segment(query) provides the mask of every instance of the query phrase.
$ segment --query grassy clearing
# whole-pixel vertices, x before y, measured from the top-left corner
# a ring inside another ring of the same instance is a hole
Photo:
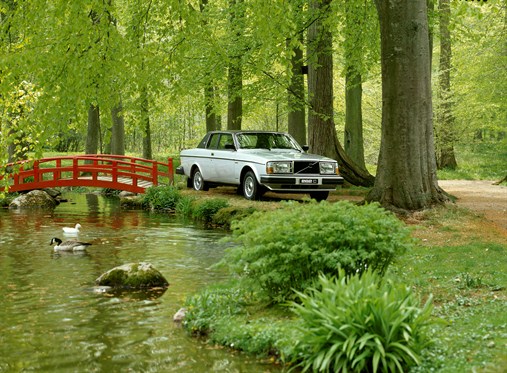
[[[474,144],[458,145],[455,150],[458,166],[457,170],[439,170],[437,174],[440,180],[500,180],[507,175],[507,139],[502,141],[493,143],[488,143],[482,142]]]
[[[422,366],[414,371],[425,372],[431,370],[442,372],[503,372],[507,370],[507,278],[507,246],[504,235],[499,234],[495,235],[490,234],[492,229],[483,219],[464,209],[453,207],[432,210],[420,217],[420,221],[414,227],[413,235],[419,240],[419,244],[403,256],[392,268],[392,274],[409,285],[424,298],[431,294],[434,298],[434,317],[441,319],[443,323],[432,331],[435,342],[433,348],[426,351],[425,359]]]

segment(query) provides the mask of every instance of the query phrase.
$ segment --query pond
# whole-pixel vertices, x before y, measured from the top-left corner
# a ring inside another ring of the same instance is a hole
[[[60,204],[54,211],[22,210],[0,210],[0,372],[124,372],[275,372],[281,370],[270,364],[240,353],[210,345],[188,336],[182,328],[172,322],[172,318],[187,297],[208,284],[220,281],[225,275],[211,266],[223,256],[224,246],[219,241],[225,234],[220,231],[206,230],[190,224],[184,224],[168,214],[121,210],[118,199],[89,194],[68,193],[69,202]],[[119,265],[140,261],[151,262],[166,278],[171,285],[160,297],[118,296],[92,292],[95,279],[107,270]],[[83,225],[78,239],[93,243],[85,254],[55,253],[49,243],[52,237],[64,238],[62,227],[77,224]]]

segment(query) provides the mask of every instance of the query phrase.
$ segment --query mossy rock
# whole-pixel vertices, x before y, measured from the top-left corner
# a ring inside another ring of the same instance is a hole
[[[165,288],[169,286],[168,282],[161,273],[152,266],[152,264],[144,262],[137,263],[129,263],[112,269],[103,274],[95,281],[98,286],[109,286],[115,288],[139,289],[160,288]]]
[[[40,190],[33,190],[25,194],[22,194],[14,199],[8,206],[13,209],[18,208],[31,208],[52,209],[56,207],[59,202],[57,201],[44,191]]]

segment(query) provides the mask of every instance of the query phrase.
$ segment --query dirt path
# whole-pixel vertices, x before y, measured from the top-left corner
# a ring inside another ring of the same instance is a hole
[[[494,181],[444,180],[439,180],[440,187],[457,198],[456,205],[461,206],[480,213],[484,215],[484,217],[506,233],[507,233],[507,186],[493,185]]]

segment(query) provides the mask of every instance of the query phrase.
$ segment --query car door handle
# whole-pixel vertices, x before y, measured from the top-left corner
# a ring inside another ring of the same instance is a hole
[[[214,156],[214,153],[211,153],[211,156]]]

